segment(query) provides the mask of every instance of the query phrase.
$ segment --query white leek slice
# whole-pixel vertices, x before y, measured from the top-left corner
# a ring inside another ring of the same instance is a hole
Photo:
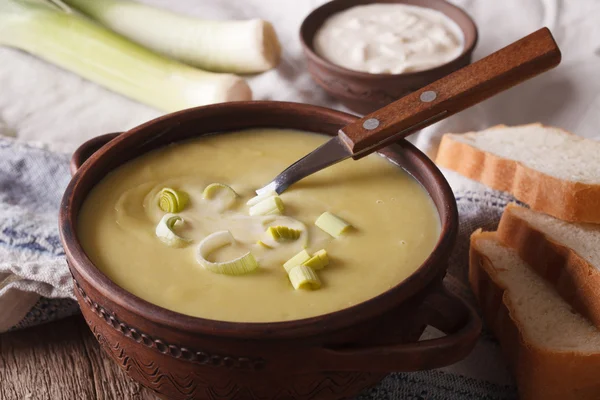
[[[224,246],[234,244],[235,240],[232,234],[228,231],[219,231],[209,235],[200,242],[197,252],[197,261],[206,269],[212,272],[227,275],[242,275],[253,271],[257,269],[259,265],[254,256],[249,252],[239,257],[229,261],[223,262],[210,262],[207,258],[210,253]]]
[[[302,264],[310,259],[311,257],[308,252],[304,249],[283,264],[284,269],[289,273],[291,269],[297,266]]]
[[[251,100],[252,96],[250,88],[243,78],[230,74],[221,74],[203,71],[166,58],[134,43],[74,12],[67,12],[62,8],[56,7],[49,1],[1,0],[0,5],[0,45],[9,46],[25,51],[77,74],[82,77],[135,100],[167,112],[175,111],[203,105],[229,101]],[[150,29],[156,29],[151,23],[143,20],[134,25],[144,24]],[[179,31],[175,34],[180,39],[186,36]],[[160,35],[166,33],[156,31]]]
[[[258,240],[257,243],[260,247],[261,246],[266,249],[273,249],[273,247],[261,240]]]
[[[333,214],[329,212],[325,212],[320,216],[319,216],[315,222],[315,225],[324,231],[332,236],[337,238],[348,230],[352,226],[342,219]]]
[[[278,242],[287,241],[293,241],[298,239],[302,235],[302,230],[295,229],[285,226],[277,225],[279,226],[271,226],[267,229],[266,233],[274,240]]]
[[[322,269],[329,264],[329,259],[326,250],[323,249],[316,252],[310,259],[303,262],[302,265],[307,266],[311,268],[316,271]]]
[[[162,218],[158,224],[155,231],[156,236],[164,243],[171,247],[178,248],[184,247],[189,244],[191,240],[183,238],[174,232],[175,225],[183,224],[183,219],[179,216],[171,214],[165,214]]]
[[[220,183],[212,183],[205,188],[203,192],[203,198],[208,200],[212,200],[218,197],[221,201],[221,208],[226,209],[232,206],[235,202],[238,196],[234,189],[227,185]]]
[[[268,215],[281,214],[284,210],[284,204],[279,196],[271,196],[261,201],[255,205],[249,208],[249,216],[257,216]]]
[[[278,193],[275,191],[268,191],[268,192],[255,196],[248,200],[246,204],[249,206],[253,206],[266,199],[273,196],[278,196]]]
[[[156,52],[200,68],[220,72],[251,73],[263,72],[276,66],[280,60],[281,48],[273,26],[267,21],[256,19],[241,21],[211,21],[173,13],[166,10],[135,2],[119,0],[63,0],[63,1],[116,32]]]
[[[306,289],[315,290],[321,288],[321,282],[318,276],[315,271],[311,268],[303,265],[299,265],[294,267],[289,271],[288,275],[291,282],[295,290],[302,289]]]
[[[159,194],[159,200],[158,204],[160,209],[166,212],[171,213],[178,213],[182,211],[188,203],[189,197],[185,192],[176,190],[171,188],[163,188]]]

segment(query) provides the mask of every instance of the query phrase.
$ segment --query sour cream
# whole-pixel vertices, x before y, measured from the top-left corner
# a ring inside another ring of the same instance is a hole
[[[428,8],[399,4],[370,4],[350,8],[328,18],[315,35],[314,44],[316,52],[328,61],[348,69],[376,74],[397,74],[425,70],[447,63],[459,56],[463,49],[463,35],[457,24],[440,12]]]

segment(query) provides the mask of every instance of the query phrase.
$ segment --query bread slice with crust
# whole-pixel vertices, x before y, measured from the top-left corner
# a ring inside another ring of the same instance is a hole
[[[521,400],[600,400],[600,332],[584,317],[572,311],[570,305],[563,300],[556,290],[522,261],[514,250],[502,245],[493,232],[482,233],[478,231],[471,236],[469,280],[483,312],[484,319],[498,339],[516,379]]]
[[[596,327],[600,328],[600,225],[570,223],[562,221],[548,215],[511,204],[504,211],[497,230],[498,239],[508,246],[516,250],[520,257],[526,262],[539,274],[555,287],[558,292],[575,310],[589,319]]]
[[[600,142],[582,138],[561,129],[535,124],[510,127],[500,125],[482,131],[462,134],[445,134],[442,138],[436,160],[438,165],[455,171],[471,179],[476,180],[494,189],[511,193],[519,200],[530,205],[534,209],[568,221],[600,223]]]

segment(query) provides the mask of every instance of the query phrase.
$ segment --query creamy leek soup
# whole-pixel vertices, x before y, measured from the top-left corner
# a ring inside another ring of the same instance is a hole
[[[145,300],[168,309],[193,316],[217,320],[241,322],[270,322],[307,318],[350,307],[383,293],[411,275],[430,254],[440,235],[439,216],[429,195],[410,175],[375,153],[358,161],[348,160],[319,172],[293,185],[279,197],[282,210],[266,207],[260,198],[263,215],[247,203],[260,188],[286,167],[327,140],[327,136],[290,130],[257,129],[209,136],[167,146],[130,161],[108,174],[88,195],[78,216],[78,235],[86,253],[98,268],[119,286]],[[284,264],[303,250],[312,257],[321,249],[328,263],[293,269],[297,272],[308,271],[319,284],[302,284],[296,289]],[[164,224],[166,213],[160,200],[166,187],[180,194],[182,209],[169,215],[179,217],[171,227]],[[239,275],[223,273],[222,266],[249,269]],[[325,211],[334,219],[321,227],[314,224]],[[284,226],[286,230],[277,241],[268,228]],[[213,241],[216,231],[231,239],[220,244]],[[218,185],[208,196],[204,189],[212,183],[227,185],[233,190]]]

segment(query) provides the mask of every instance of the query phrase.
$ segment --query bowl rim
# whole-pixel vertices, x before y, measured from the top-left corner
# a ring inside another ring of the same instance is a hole
[[[312,10],[304,19],[300,27],[299,35],[301,44],[307,58],[319,65],[338,74],[354,78],[359,78],[364,80],[375,79],[391,79],[420,77],[427,74],[442,73],[449,67],[474,51],[479,39],[479,35],[477,25],[471,16],[463,9],[445,0],[428,0],[434,2],[443,3],[445,7],[454,9],[463,16],[472,30],[473,38],[471,42],[465,44],[461,53],[446,63],[427,69],[418,71],[395,74],[376,73],[378,74],[352,70],[333,63],[320,56],[314,49],[313,43],[307,43],[308,29],[308,22],[324,9],[332,6],[332,4],[340,4],[347,7],[336,9],[329,13],[328,17],[336,13],[361,4],[392,3],[400,3],[404,4],[406,0],[356,0],[360,3],[354,5],[352,1],[342,0],[332,0]],[[438,9],[433,9],[442,13],[456,24],[462,32],[464,37],[466,37],[466,30],[453,18]],[[432,9],[431,7],[421,6],[420,7]]]
[[[269,322],[235,322],[215,320],[187,315],[158,306],[129,292],[115,283],[99,270],[87,256],[77,237],[77,217],[74,213],[77,189],[99,160],[120,154],[125,150],[136,136],[144,137],[144,133],[155,125],[170,123],[174,126],[179,125],[182,117],[197,116],[216,110],[224,110],[231,114],[242,111],[252,111],[277,106],[282,107],[284,113],[304,116],[308,113],[322,119],[335,119],[341,124],[349,123],[359,118],[351,114],[308,104],[271,101],[247,101],[216,104],[188,109],[165,115],[142,124],[118,136],[93,154],[79,169],[71,179],[62,198],[59,216],[59,233],[70,268],[81,278],[102,296],[118,306],[135,315],[164,327],[177,329],[187,332],[214,336],[250,339],[275,339],[294,338],[318,335],[347,327],[381,314],[400,304],[425,288],[437,277],[441,277],[445,272],[448,257],[453,246],[458,230],[458,215],[456,202],[452,190],[441,172],[429,158],[408,141],[402,141],[379,152],[391,162],[395,162],[390,157],[406,152],[415,158],[434,182],[441,195],[446,217],[441,223],[440,235],[431,253],[413,273],[390,289],[370,299],[344,309],[312,317],[287,321]]]

